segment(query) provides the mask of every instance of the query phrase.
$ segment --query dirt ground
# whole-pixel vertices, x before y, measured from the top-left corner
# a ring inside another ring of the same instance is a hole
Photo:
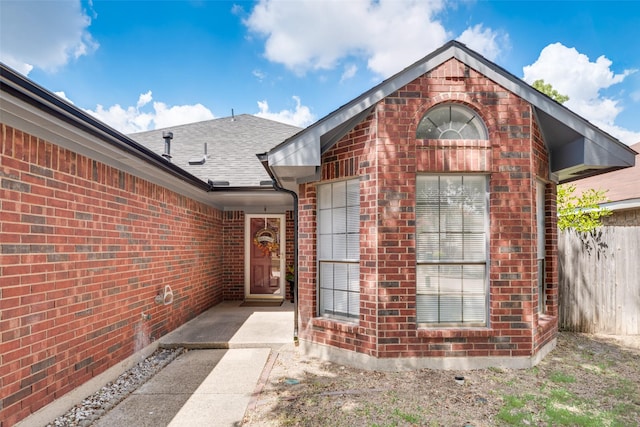
[[[280,352],[268,365],[245,417],[244,426],[509,426],[636,426],[640,425],[640,337],[630,337],[625,342],[608,337],[563,332],[559,335],[557,347],[534,368],[524,370],[488,369],[465,371],[444,371],[422,370],[407,372],[380,372],[355,369],[304,357],[293,346]],[[464,376],[464,382],[456,381],[455,376]]]

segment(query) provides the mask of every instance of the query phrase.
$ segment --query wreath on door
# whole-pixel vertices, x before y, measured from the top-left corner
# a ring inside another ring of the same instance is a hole
[[[276,234],[274,230],[266,228],[263,228],[255,233],[253,240],[254,245],[258,247],[264,256],[271,256],[279,252],[279,245],[276,238]]]

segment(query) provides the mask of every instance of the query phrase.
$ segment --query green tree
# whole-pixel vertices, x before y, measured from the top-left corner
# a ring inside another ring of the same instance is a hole
[[[609,201],[606,197],[606,191],[602,190],[589,189],[585,191],[579,196],[575,195],[576,186],[572,184],[564,184],[557,187],[558,228],[561,230],[572,229],[581,232],[589,232],[602,225],[602,218],[611,215],[611,211],[607,208],[600,207],[600,204]]]
[[[546,84],[542,78],[533,82],[532,87],[545,94],[557,102],[562,104],[570,99],[569,96],[561,94],[553,88],[551,84]]]

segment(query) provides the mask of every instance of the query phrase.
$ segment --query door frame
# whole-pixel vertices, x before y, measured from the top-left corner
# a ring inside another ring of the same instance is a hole
[[[244,294],[245,300],[253,299],[266,300],[264,299],[283,300],[286,296],[285,278],[286,270],[286,214],[246,214],[244,228],[245,253],[244,260]],[[278,218],[280,221],[279,240],[280,272],[281,272],[279,280],[280,294],[276,295],[268,294],[251,294],[250,288],[251,268],[251,246],[253,243],[253,237],[251,234],[251,219],[255,218]]]

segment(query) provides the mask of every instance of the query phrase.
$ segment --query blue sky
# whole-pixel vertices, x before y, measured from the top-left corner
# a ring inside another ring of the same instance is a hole
[[[249,113],[302,126],[310,124],[452,39],[457,39],[527,82],[542,78],[570,98],[567,106],[629,145],[640,141],[640,1],[474,1],[350,0],[172,1],[0,0],[0,60],[125,133],[166,127],[187,122],[238,114]]]

